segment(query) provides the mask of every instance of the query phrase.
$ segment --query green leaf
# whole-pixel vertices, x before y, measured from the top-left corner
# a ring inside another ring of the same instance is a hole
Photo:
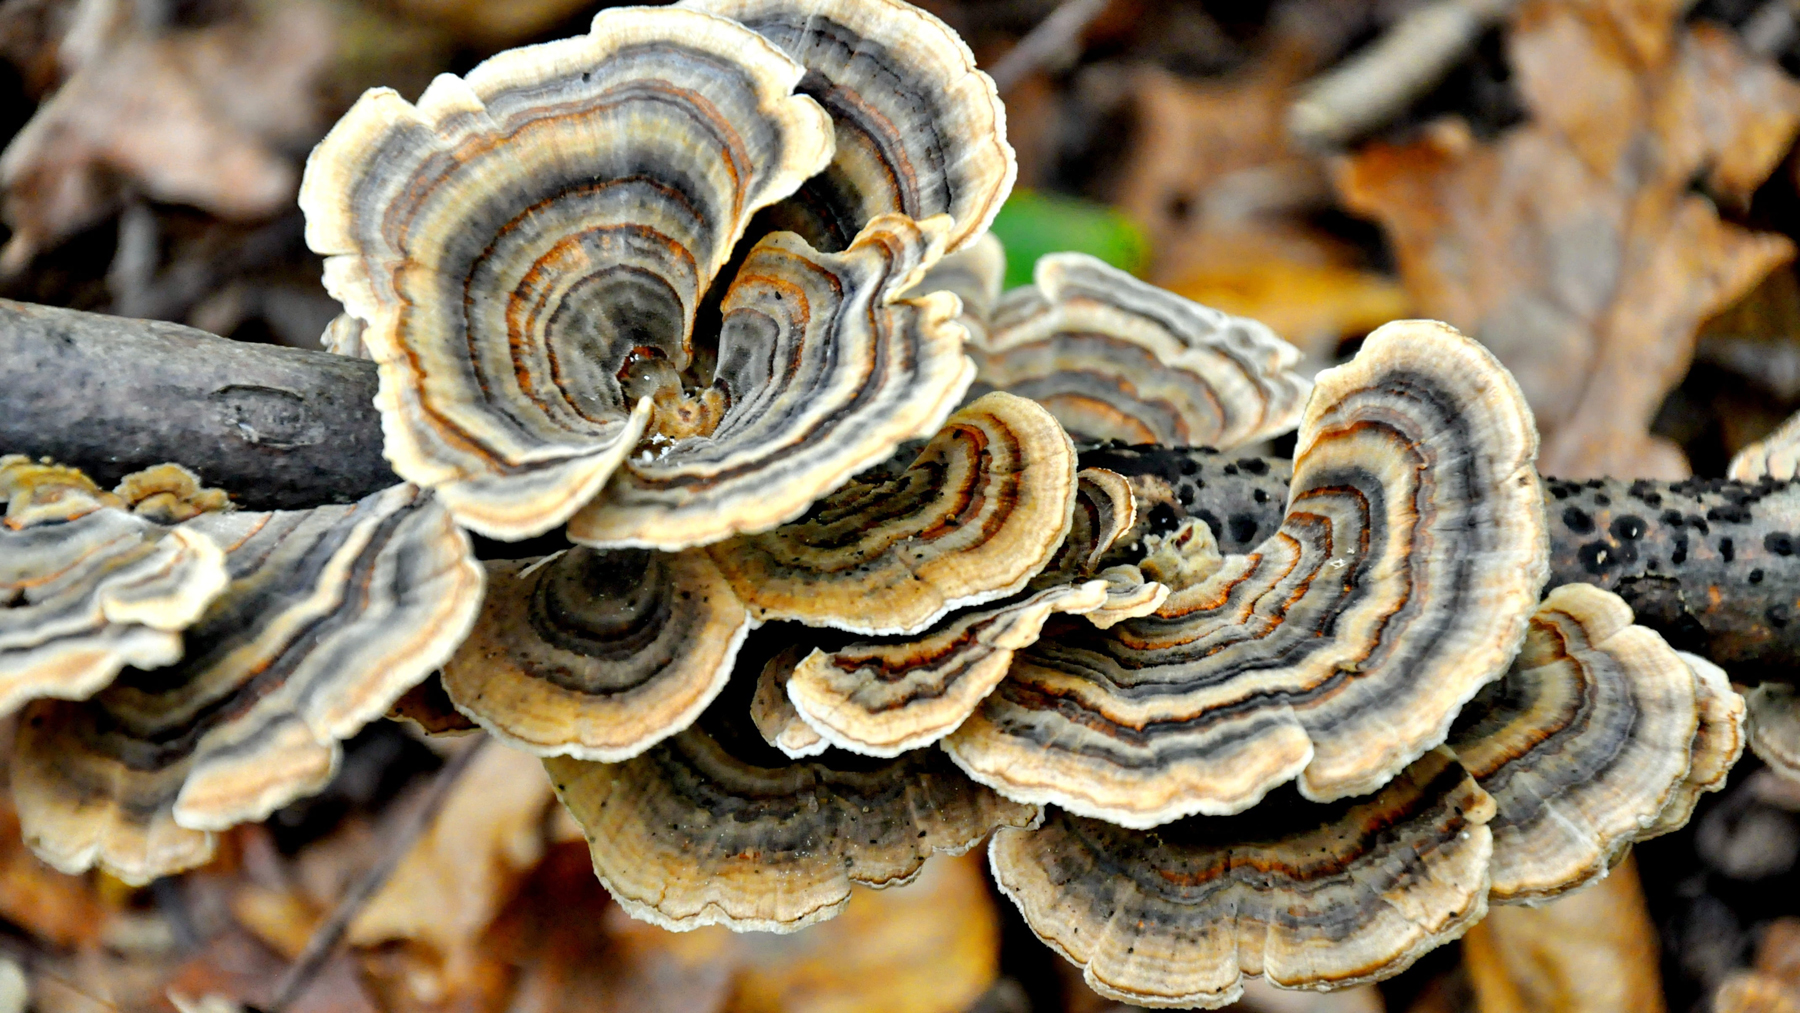
[[[1114,266],[1136,274],[1148,260],[1148,242],[1140,227],[1123,213],[1107,205],[1078,198],[1029,190],[1015,190],[993,221],[991,230],[1005,246],[1007,255],[1006,288],[1011,288],[1031,283],[1033,268],[1038,258],[1052,252],[1074,251],[1090,254]]]

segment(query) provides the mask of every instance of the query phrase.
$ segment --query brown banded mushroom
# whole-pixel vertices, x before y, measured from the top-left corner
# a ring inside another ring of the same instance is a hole
[[[1354,361],[1321,374],[1302,421],[1287,512],[1280,529],[1248,554],[1225,557],[1209,577],[1172,594],[1155,614],[1099,631],[1073,626],[1016,657],[1011,673],[944,745],[971,776],[1020,801],[1048,802],[1126,826],[1149,827],[1195,813],[1231,814],[1253,805],[1271,788],[1298,776],[1301,794],[1319,802],[1372,791],[1444,738],[1459,708],[1510,663],[1545,578],[1547,549],[1540,486],[1533,466],[1537,434],[1515,382],[1489,353],[1443,324],[1407,320],[1372,333]]]
[[[1070,439],[1049,413],[1026,399],[996,392],[955,413],[903,473],[878,470],[815,502],[804,517],[766,532],[717,543],[707,549],[737,594],[758,620],[789,620],[872,635],[905,634],[920,631],[953,610],[1014,594],[1048,564],[1069,531],[1077,497],[1076,458]]]
[[[387,88],[371,90],[340,120],[309,158],[300,196],[310,247],[327,257],[326,284],[356,322],[332,326],[339,339],[353,335],[380,364],[386,454],[403,476],[437,489],[460,522],[494,536],[516,538],[550,529],[591,498],[646,431],[660,394],[664,428],[714,411],[717,398],[688,398],[667,383],[692,355],[692,321],[702,296],[757,209],[786,196],[830,159],[830,123],[815,101],[791,93],[804,70],[746,28],[698,12],[638,9],[603,10],[586,36],[498,53],[462,78],[441,74],[414,105]]]
[[[956,300],[947,293],[904,296],[940,253],[951,219],[941,215],[918,222],[896,214],[875,218],[842,254],[818,254],[792,233],[775,233],[753,248],[724,298],[715,385],[719,415],[691,432],[651,433],[648,447],[627,460],[600,497],[570,519],[570,538],[598,546],[649,546],[673,550],[767,529],[802,515],[813,501],[888,457],[906,440],[931,436],[956,406],[973,375],[973,365],[962,352],[965,330],[955,322]]]
[[[560,756],[543,761],[558,795],[588,837],[596,873],[627,914],[677,931],[718,923],[739,931],[793,931],[835,916],[848,901],[853,883],[885,888],[909,882],[933,853],[960,853],[980,842],[995,826],[1034,826],[1041,813],[972,783],[935,751],[920,751],[892,760],[873,760],[832,750],[811,759],[792,761],[768,745],[748,717],[748,696],[754,681],[740,680],[693,726],[623,764],[599,764]]]
[[[991,233],[984,233],[964,249],[948,254],[927,272],[914,291],[921,292],[948,291],[958,296],[963,307],[957,319],[969,333],[969,341],[978,347],[985,346],[988,339],[988,323],[1002,295],[1006,262],[1004,248],[999,239]]]
[[[1722,790],[1730,771],[1742,755],[1746,740],[1746,706],[1744,697],[1734,691],[1725,672],[1708,660],[1685,652],[1677,652],[1696,677],[1699,722],[1690,751],[1691,757],[1688,771],[1652,824],[1648,825],[1639,838],[1645,839],[1674,831],[1687,824],[1702,794]]]
[[[128,505],[117,493],[103,493],[80,471],[10,456],[0,459],[0,498],[7,499],[7,514],[0,526],[0,716],[36,698],[83,699],[106,686],[124,667],[153,668],[179,661],[183,650],[182,631],[196,620],[228,583],[224,552],[206,536],[187,529],[163,527],[127,509]],[[121,488],[132,485],[137,476],[128,476]]]
[[[1079,472],[1072,523],[1050,563],[1013,597],[953,611],[922,632],[894,637],[821,643],[817,650],[794,652],[791,672],[778,673],[798,719],[830,743],[851,752],[889,757],[930,744],[954,730],[1005,675],[1017,651],[1034,643],[1056,616],[1080,616],[1098,628],[1153,612],[1170,593],[1166,587],[1146,580],[1136,566],[1121,565],[1098,569],[1102,557],[1135,521],[1135,504],[1125,478],[1102,468]]]
[[[760,670],[750,705],[750,717],[765,741],[791,759],[801,759],[822,754],[831,745],[818,732],[804,721],[789,696],[787,687],[795,668],[809,651],[806,646],[791,644],[775,654]]]
[[[640,549],[600,550],[577,546],[551,558],[488,562],[488,588],[482,612],[471,634],[443,668],[443,685],[457,708],[505,743],[540,756],[566,755],[608,762],[627,759],[692,723],[724,686],[740,646],[754,623],[703,550],[669,553]]]
[[[1742,448],[1728,464],[1727,478],[1751,483],[1765,477],[1780,481],[1794,479],[1800,471],[1800,413],[1785,421],[1765,437]]]
[[[973,394],[992,389],[1007,390],[1043,403],[1077,438],[1232,448],[1286,433],[1296,425],[1311,385],[1294,371],[1300,353],[1262,324],[1205,307],[1146,283],[1083,253],[1059,253],[1040,258],[1034,269],[1035,284],[1008,292],[996,308],[985,340],[970,347],[979,368]]]
[[[1787,778],[1800,780],[1800,693],[1795,687],[1780,683],[1765,683],[1751,689],[1744,695],[1747,715],[1747,741],[1752,752],[1768,766]]]
[[[1483,689],[1460,713],[1446,743],[1474,778],[1495,799],[1496,816],[1487,824],[1493,836],[1492,901],[1540,902],[1603,877],[1630,844],[1645,837],[1685,784],[1702,730],[1697,674],[1656,632],[1632,624],[1632,610],[1615,594],[1579,582],[1552,589],[1534,615],[1520,651],[1506,675]],[[1703,766],[1718,766],[1705,756]]]
[[[796,91],[816,99],[831,118],[837,145],[830,165],[765,214],[770,226],[796,232],[820,250],[842,250],[870,219],[895,211],[917,219],[948,213],[957,223],[947,240],[952,251],[963,248],[984,234],[1012,187],[1016,173],[1015,155],[1005,139],[1005,111],[993,82],[977,68],[967,44],[936,16],[900,0],[686,0],[680,5],[729,18],[762,35],[807,69]]]
[[[1149,831],[1136,831],[1051,808],[1041,829],[997,831],[988,852],[996,881],[1038,937],[1082,969],[1087,985],[1106,997],[1138,1005],[1218,1008],[1238,999],[1246,976],[1258,975],[1283,988],[1328,989],[1385,978],[1406,968],[1420,955],[1459,936],[1486,913],[1492,802],[1446,750],[1428,752],[1373,795],[1317,805],[1286,787],[1249,812],[1228,819],[1193,817]]]
[[[223,546],[231,582],[186,634],[186,654],[179,663],[152,670],[127,669],[105,689],[84,702],[39,701],[23,712],[11,770],[14,798],[27,842],[45,861],[69,873],[100,865],[127,882],[139,883],[204,862],[212,852],[212,832],[264,817],[281,805],[322,788],[338,767],[340,744],[445,660],[474,622],[483,578],[464,533],[430,494],[402,484],[348,505],[293,512],[206,514],[183,525]]]
[[[851,752],[889,758],[937,742],[960,725],[1006,674],[1017,651],[1034,643],[1053,615],[1087,613],[1108,605],[1108,582],[1091,580],[1055,585],[953,613],[924,632],[901,637],[855,641],[832,650],[816,649],[798,662],[788,682],[788,694],[802,719],[832,744]]]

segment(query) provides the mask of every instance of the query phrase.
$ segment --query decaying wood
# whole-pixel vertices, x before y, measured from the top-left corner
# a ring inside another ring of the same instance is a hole
[[[372,404],[377,383],[374,363],[313,351],[229,341],[190,327],[0,300],[0,452],[46,456],[82,468],[107,487],[132,471],[173,459],[190,467],[206,483],[224,488],[246,509],[287,509],[353,501],[397,481],[383,456],[380,420]]]
[[[0,301],[0,453],[43,455],[86,469],[104,483],[151,464],[177,460],[251,509],[298,508],[353,500],[397,481],[381,454],[381,422],[371,403],[376,385],[374,364],[324,353],[228,341],[190,328]],[[1615,591],[1677,647],[1708,655],[1741,682],[1793,681],[1800,654],[1800,483],[1696,479],[1676,483],[1611,479],[1570,482],[1546,479],[1553,586],[1582,580]],[[1145,498],[1138,534],[1171,529],[1185,516],[1205,519],[1225,552],[1247,551],[1279,526],[1286,500],[1287,461],[1199,449],[1089,447],[1081,462],[1126,474]]]

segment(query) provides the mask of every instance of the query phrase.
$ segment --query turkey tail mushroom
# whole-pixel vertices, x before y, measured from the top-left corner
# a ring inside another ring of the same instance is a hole
[[[1006,293],[988,322],[986,339],[970,346],[978,366],[974,393],[996,388],[1042,402],[1078,439],[1232,448],[1287,433],[1297,424],[1311,385],[1294,371],[1300,353],[1262,324],[1205,307],[1146,283],[1083,253],[1060,253],[1039,258],[1034,270],[1035,284]]]
[[[1015,154],[1005,138],[1005,111],[993,82],[976,67],[972,52],[956,33],[935,16],[900,0],[684,0],[682,6],[727,17],[762,35],[807,69],[796,90],[819,101],[835,128],[836,152],[829,166],[764,215],[770,227],[796,232],[822,251],[842,250],[869,221],[884,213],[900,213],[918,219],[946,213],[956,222],[947,239],[950,251],[962,249],[983,235],[1013,186],[1016,173]]]
[[[1238,1000],[1246,976],[1261,975],[1277,987],[1319,990],[1378,980],[1402,971],[1422,954],[1460,936],[1486,913],[1492,802],[1447,751],[1428,752],[1373,795],[1318,805],[1285,788],[1248,812],[1228,818],[1191,817],[1150,831],[1136,831],[1051,808],[1040,830],[998,830],[988,851],[995,878],[1037,936],[1082,969],[1088,986],[1108,998],[1137,1005],[1217,1008]]]
[[[748,714],[751,679],[735,685],[693,726],[627,762],[608,765],[560,757],[544,761],[557,795],[587,835],[596,873],[627,914],[677,931],[717,923],[739,931],[790,932],[835,916],[849,900],[852,884],[882,887],[908,883],[933,853],[964,853],[997,826],[1035,826],[1041,815],[1037,807],[1013,803],[965,778],[936,751],[918,751],[893,760],[872,760],[832,750],[808,759],[792,760],[767,744]]]
[[[792,94],[805,70],[758,35],[723,18],[681,9],[620,8],[599,12],[588,35],[502,52],[460,77],[440,74],[414,106],[387,88],[368,91],[311,154],[300,191],[309,247],[326,257],[326,286],[364,326],[359,338],[379,365],[386,455],[401,476],[436,490],[459,523],[496,538],[518,539],[551,529],[592,498],[661,411],[666,427],[712,407],[704,398],[688,402],[671,372],[688,366],[698,304],[757,209],[786,197],[831,160],[831,123],[815,100]]]
[[[900,475],[877,471],[815,502],[804,517],[763,533],[709,545],[708,552],[758,620],[789,620],[871,635],[906,634],[922,630],[953,610],[1014,594],[1047,565],[1069,532],[1077,497],[1076,460],[1072,443],[1051,415],[1029,400],[997,392],[955,413]]]
[[[1353,362],[1321,374],[1302,421],[1286,516],[1279,530],[1248,554],[1224,557],[1208,578],[1171,594],[1155,614],[1092,633],[1077,627],[1036,643],[944,746],[974,778],[1020,801],[1052,802],[1073,812],[1143,829],[1196,813],[1223,815],[1249,808],[1271,788],[1298,776],[1302,795],[1322,802],[1372,791],[1444,738],[1458,709],[1510,664],[1545,579],[1547,549],[1541,490],[1533,467],[1537,434],[1517,386],[1491,354],[1443,324],[1410,320],[1374,331]]]
[[[1570,584],[1551,590],[1533,616],[1522,648],[1506,676],[1484,688],[1462,711],[1446,742],[1473,777],[1495,799],[1496,815],[1488,824],[1494,843],[1491,901],[1540,902],[1604,876],[1632,842],[1678,827],[1700,791],[1719,786],[1722,756],[1740,737],[1714,735],[1721,722],[1703,720],[1702,694],[1717,691],[1655,633],[1632,623],[1632,611],[1615,595],[1586,584]],[[1690,772],[1700,774],[1699,782],[1689,785]]]
[[[673,429],[624,463],[600,497],[570,519],[570,538],[600,547],[645,546],[674,550],[766,530],[802,515],[815,500],[890,457],[901,442],[931,436],[955,407],[974,372],[962,349],[965,330],[955,322],[956,300],[947,293],[907,296],[927,266],[938,259],[950,219],[942,215],[916,222],[898,214],[873,219],[843,253],[820,254],[791,232],[772,235],[754,247],[724,297],[716,379],[710,390],[724,406],[716,420],[689,432]]]
[[[38,698],[83,699],[104,688],[127,665],[147,670],[179,661],[183,652],[182,631],[197,620],[228,583],[225,555],[211,539],[191,529],[165,527],[130,509],[155,497],[143,496],[134,504],[118,493],[104,493],[79,470],[0,456],[0,495],[8,505],[0,530],[0,716]],[[192,482],[190,498],[216,503],[183,468],[169,465],[126,477],[119,488],[129,494],[163,477]],[[155,501],[147,512],[163,517],[167,505]]]
[[[471,635],[445,665],[442,683],[456,706],[503,742],[539,756],[565,755],[608,762],[627,759],[691,724],[724,686],[752,620],[703,550],[669,553],[641,549],[601,550],[578,547],[542,561],[490,561],[487,601]]]
[[[223,547],[230,583],[186,634],[186,653],[179,663],[151,670],[127,669],[106,689],[83,702],[39,701],[23,711],[11,769],[14,797],[26,840],[39,857],[67,873],[99,865],[129,883],[139,883],[206,862],[213,850],[212,832],[264,817],[283,804],[322,789],[339,765],[340,744],[443,662],[468,631],[481,601],[482,575],[467,538],[430,494],[401,484],[350,505],[296,512],[207,514],[185,526]]]

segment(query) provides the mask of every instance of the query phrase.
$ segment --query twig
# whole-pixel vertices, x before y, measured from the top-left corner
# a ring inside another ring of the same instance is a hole
[[[1304,87],[1288,113],[1288,132],[1301,144],[1315,148],[1337,147],[1394,117],[1430,89],[1469,51],[1483,32],[1508,14],[1518,0],[1439,0],[1405,15],[1377,40]]]
[[[325,353],[226,340],[188,327],[0,300],[0,452],[45,456],[82,468],[107,487],[129,472],[175,460],[196,471],[204,482],[225,488],[241,506],[253,509],[293,509],[354,500],[399,481],[383,457],[380,420],[373,404],[377,383],[375,363]]]
[[[451,758],[434,778],[421,802],[401,817],[386,836],[388,844],[378,861],[350,890],[322,924],[316,928],[304,949],[278,981],[266,1013],[283,1013],[312,983],[341,943],[355,917],[382,886],[442,808],[455,783],[489,740],[481,735]]]
[[[1075,41],[1080,35],[1107,7],[1109,0],[1064,0],[1060,5],[1026,34],[987,71],[1000,92],[1004,94]]]

